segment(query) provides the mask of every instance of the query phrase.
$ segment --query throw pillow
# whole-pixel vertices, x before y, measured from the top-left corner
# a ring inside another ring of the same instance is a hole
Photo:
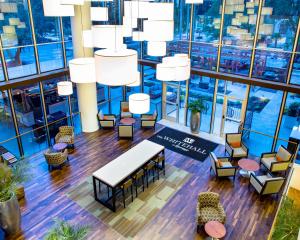
[[[283,161],[283,160],[280,156],[276,155],[276,160],[279,162]]]
[[[241,147],[241,142],[233,142],[229,144],[234,148],[238,148]]]
[[[129,108],[127,107],[123,107],[122,110],[124,112],[129,112]]]
[[[101,109],[100,112],[98,114],[100,120],[103,120],[104,119],[104,115]]]
[[[221,160],[218,160],[218,164],[220,168],[223,167],[223,164]]]
[[[222,167],[220,165],[220,161],[219,160],[215,160],[216,166],[218,168]]]

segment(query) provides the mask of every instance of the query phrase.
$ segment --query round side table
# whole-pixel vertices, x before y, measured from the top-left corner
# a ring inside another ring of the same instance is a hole
[[[57,152],[61,152],[65,150],[66,149],[68,145],[65,143],[57,143],[53,145],[53,150]]]
[[[221,223],[217,221],[210,221],[206,223],[204,227],[205,231],[212,239],[216,239],[223,238],[226,234],[226,230],[225,226]]]
[[[259,170],[260,166],[259,165],[255,160],[245,158],[238,161],[238,164],[241,169],[239,172],[243,177],[245,177],[249,178],[251,173],[255,173],[254,172]]]
[[[137,121],[133,118],[124,118],[120,120],[120,123],[125,124],[129,124],[127,125],[133,124]]]

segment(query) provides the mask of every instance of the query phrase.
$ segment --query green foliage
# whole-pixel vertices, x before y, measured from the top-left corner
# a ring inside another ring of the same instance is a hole
[[[295,205],[293,201],[287,197],[283,200],[277,218],[273,234],[272,235],[272,240],[297,240],[298,235],[300,226],[300,207]]]
[[[207,111],[207,105],[204,99],[202,98],[198,98],[197,100],[193,101],[188,104],[188,109],[191,110],[192,113],[198,113],[198,112],[200,113],[204,111]]]
[[[27,160],[21,160],[19,161],[13,165],[12,170],[14,182],[17,184],[21,184],[29,181],[30,179],[31,181],[31,173],[30,168],[31,170],[31,165],[29,164]]]
[[[2,163],[0,163],[0,202],[4,202],[8,200],[12,197],[12,195],[16,188],[16,184],[13,178],[13,176],[12,169],[4,164]]]
[[[300,102],[294,102],[290,104],[287,111],[288,116],[297,117],[299,116],[300,110]]]
[[[49,232],[45,238],[45,240],[81,240],[85,239],[87,235],[89,230],[89,226],[73,226],[69,223],[65,221],[57,219],[55,219],[55,227],[49,231]]]

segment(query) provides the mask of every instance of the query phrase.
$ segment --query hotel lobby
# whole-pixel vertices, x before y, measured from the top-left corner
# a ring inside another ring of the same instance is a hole
[[[166,1],[144,0],[4,0],[0,2],[0,182],[0,240],[44,239],[49,240],[121,240],[125,239],[162,240],[200,240],[204,239],[249,240],[300,240],[300,0],[182,0]]]

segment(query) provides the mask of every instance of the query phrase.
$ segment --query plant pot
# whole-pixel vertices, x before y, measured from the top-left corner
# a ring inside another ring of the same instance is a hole
[[[192,133],[197,134],[199,133],[200,129],[200,124],[201,116],[200,112],[196,112],[198,113],[191,113],[190,122],[190,129]]]
[[[24,186],[22,185],[18,185],[16,190],[15,191],[16,196],[18,200],[19,200],[23,199],[25,195]]]
[[[0,225],[4,230],[7,234],[13,234],[17,233],[20,229],[21,221],[21,213],[18,201],[15,194],[12,194],[12,197],[8,200],[4,202],[0,202]]]

